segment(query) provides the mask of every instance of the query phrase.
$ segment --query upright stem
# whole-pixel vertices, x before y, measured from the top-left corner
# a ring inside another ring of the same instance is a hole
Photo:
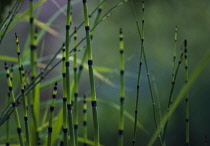
[[[63,136],[64,146],[67,146],[68,144],[68,137],[67,128],[68,130],[67,123],[67,93],[66,89],[67,91],[66,82],[66,64],[65,66],[66,60],[66,51],[65,44],[63,44],[62,49],[62,68],[63,84]]]
[[[136,85],[137,89],[136,98],[135,113],[134,129],[132,144],[134,145],[132,146],[135,146],[136,140],[137,123],[138,117],[138,109],[139,101],[140,91],[140,87],[141,71],[142,67],[143,53],[143,47],[144,39],[142,39],[142,35],[144,35],[144,33],[141,34],[139,24],[137,20],[137,16],[135,10],[135,8],[134,8],[132,0],[131,1],[132,8],[136,19],[136,24],[139,36],[141,40],[141,48],[139,62],[138,72],[137,87]],[[142,19],[143,21],[143,17],[142,15]],[[143,12],[144,14],[144,11]],[[143,31],[143,28],[142,29]]]
[[[11,80],[10,75],[10,73],[7,65],[5,61],[5,66],[7,81],[8,86],[11,98],[10,96],[10,98],[11,104],[14,110],[14,114],[16,123],[17,131],[19,139],[20,144],[21,146],[25,146],[23,136],[20,122],[19,117],[18,108],[17,110],[17,105],[14,94]]]
[[[86,97],[84,94],[83,108],[83,124],[84,128],[83,133],[83,140],[84,138],[83,146],[87,146],[87,104]]]
[[[119,39],[120,41],[119,45],[120,55],[120,113],[119,128],[119,132],[118,130],[119,137],[118,146],[123,146],[123,140],[124,124],[124,107],[125,93],[125,89],[124,72],[124,49],[123,36],[123,32],[121,27],[120,29]]]
[[[8,146],[10,145],[10,118],[8,118],[6,124],[6,141],[5,145]],[[11,96],[9,91],[8,94],[7,104],[10,104],[11,103],[10,100],[11,97],[9,96]]]
[[[186,139],[185,137],[186,141],[186,146],[189,146],[190,144],[189,129],[189,91],[187,90],[185,101],[186,101],[186,113],[185,111],[186,117]],[[189,87],[188,86],[188,77],[189,79],[188,75],[189,77],[188,73],[189,75],[188,70],[188,55],[187,51],[188,53],[187,46],[187,40],[185,40],[184,43],[184,50],[185,56],[184,54],[185,58],[184,56],[185,60],[185,86]]]
[[[75,140],[75,145],[77,146],[78,144],[78,81],[77,66],[77,47],[76,49],[77,43],[77,29],[75,26],[74,31],[74,48],[75,46],[74,51],[74,124]]]
[[[20,49],[19,40],[17,34],[15,34],[16,40],[16,46],[18,58],[18,62],[19,72],[20,81],[21,91],[23,99],[24,115],[25,128],[26,136],[26,144],[29,146],[31,145],[30,138],[30,133],[28,119],[28,106],[27,99],[25,95],[25,74],[22,64],[20,54]]]
[[[72,19],[71,16],[71,0],[68,0],[67,4],[67,8],[66,25],[66,84],[67,100],[68,117],[69,132],[70,136],[70,140],[71,146],[75,146],[75,138],[73,124],[72,107],[70,92],[70,59],[69,61],[70,53],[70,27]]]
[[[34,81],[37,76],[36,62],[37,60],[37,46],[36,37],[37,33],[35,36],[34,18],[34,12],[33,1],[35,0],[30,0],[29,4],[30,10],[30,47],[31,51],[30,54],[31,74],[31,82],[35,82]],[[31,104],[32,108],[33,116],[34,120],[32,121],[34,122],[32,130],[32,134],[33,136],[32,140],[33,145],[35,143],[39,144],[39,135],[37,131],[39,120],[39,112],[40,114],[39,107],[40,100],[39,93],[39,84],[36,84],[32,90]]]
[[[51,144],[52,139],[52,135],[53,127],[52,129],[53,125],[53,120],[54,112],[55,104],[55,100],[57,93],[57,81],[54,86],[53,94],[52,99],[51,105],[50,108],[49,125],[48,130],[48,146],[52,146],[52,142]]]
[[[99,127],[97,111],[97,104],[96,97],[95,84],[93,72],[93,66],[92,53],[92,49],[90,35],[90,28],[89,23],[88,12],[87,1],[85,0],[83,0],[83,6],[84,12],[85,24],[86,38],[88,58],[89,75],[91,91],[92,103],[93,123],[94,121],[94,136],[95,146],[99,146]]]

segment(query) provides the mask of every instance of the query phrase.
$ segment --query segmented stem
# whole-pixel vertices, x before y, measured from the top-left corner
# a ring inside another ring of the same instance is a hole
[[[83,127],[84,125],[83,134],[83,140],[84,138],[83,146],[87,146],[87,104],[86,97],[84,94],[83,108]]]
[[[18,108],[17,110],[17,105],[14,94],[12,84],[10,77],[10,72],[8,68],[6,61],[5,64],[5,68],[7,80],[8,88],[9,88],[10,96],[11,99],[10,99],[12,107],[13,107],[15,119],[16,123],[17,131],[19,139],[20,144],[21,146],[25,146],[23,136],[20,122],[19,117]]]
[[[169,112],[171,106],[173,101],[173,94],[175,86],[176,80],[176,78],[178,74],[179,68],[182,62],[183,58],[183,47],[182,45],[181,50],[180,56],[177,67],[176,68],[174,76],[174,81],[172,78],[172,86],[170,91],[168,104],[168,108],[167,112]],[[162,140],[163,143],[165,141],[166,129],[167,129],[168,121],[167,121],[165,125],[163,131],[164,129],[163,133]]]
[[[68,144],[68,137],[67,128],[68,130],[67,123],[67,93],[66,89],[67,91],[66,80],[66,51],[65,44],[63,44],[62,49],[62,68],[63,84],[63,136],[64,136],[63,138],[64,146],[67,146]]]
[[[71,100],[72,101],[70,94],[70,59],[69,61],[70,53],[70,27],[72,19],[71,12],[71,0],[68,0],[67,4],[67,8],[66,25],[66,84],[67,100],[68,117],[69,132],[70,136],[70,140],[71,146],[75,146],[75,139],[73,123],[72,106]]]
[[[190,144],[189,129],[189,89],[188,89],[186,95],[185,102],[186,100],[186,114],[185,112],[186,116],[186,146],[189,146]],[[188,55],[187,44],[187,40],[185,40],[184,43],[184,50],[185,66],[185,85],[188,87],[188,77],[189,79],[188,75],[189,77],[188,68]]]
[[[55,106],[55,100],[57,93],[57,81],[54,86],[52,100],[50,108],[49,122],[48,131],[48,146],[52,146],[51,142],[52,140],[52,136],[51,138],[52,134],[53,128],[52,129],[53,123],[54,110]]]
[[[75,140],[75,145],[77,146],[78,144],[78,81],[77,66],[77,46],[76,48],[77,44],[77,29],[75,26],[74,31],[74,56],[73,54],[74,60],[74,124]]]
[[[7,120],[6,125],[6,141],[5,145],[8,146],[10,145],[10,116]],[[10,104],[11,103],[10,99],[11,99],[10,95],[11,97],[10,92],[8,92],[7,104]]]
[[[135,146],[136,140],[137,123],[138,119],[138,107],[139,103],[140,89],[141,72],[142,67],[143,53],[143,47],[144,39],[142,39],[142,35],[144,34],[141,34],[139,24],[137,20],[137,17],[133,4],[132,0],[131,3],[132,7],[136,20],[136,24],[139,36],[141,39],[141,48],[139,62],[137,82],[137,89],[136,98],[135,113],[134,111],[135,115],[134,128],[133,138],[132,142],[133,146]],[[143,23],[142,25],[142,31],[143,29]],[[142,19],[143,21],[143,16]]]
[[[95,146],[99,146],[99,125],[98,121],[97,106],[96,96],[95,85],[94,77],[93,72],[93,64],[92,53],[92,49],[90,35],[90,30],[88,14],[88,9],[87,2],[88,1],[84,0],[83,1],[84,16],[85,22],[86,39],[88,54],[88,61],[89,75],[91,91],[92,103],[93,122],[94,124],[94,136]]]
[[[120,58],[120,114],[119,127],[118,136],[119,134],[118,146],[123,146],[123,140],[124,124],[124,108],[125,92],[125,88],[124,71],[124,67],[125,69],[124,64],[125,64],[124,57],[124,49],[123,36],[123,32],[121,27],[120,30],[119,35],[119,39],[120,43],[119,41]]]
[[[24,116],[25,127],[26,139],[26,144],[29,146],[31,145],[30,138],[30,133],[28,119],[28,104],[27,99],[25,95],[25,84],[26,86],[25,72],[22,65],[21,58],[20,53],[21,55],[19,41],[17,34],[15,32],[16,42],[16,47],[18,59],[18,63],[19,73],[20,81],[21,91],[23,99]]]

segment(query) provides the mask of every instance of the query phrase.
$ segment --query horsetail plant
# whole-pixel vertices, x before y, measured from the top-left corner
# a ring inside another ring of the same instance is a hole
[[[74,31],[74,56],[73,54],[74,60],[74,124],[75,140],[75,145],[77,146],[78,144],[78,80],[77,65],[77,47],[76,49],[77,43],[77,29],[75,26]]]
[[[144,19],[142,15],[142,33],[141,35],[139,24],[137,20],[137,16],[134,8],[132,0],[131,1],[131,3],[134,15],[135,15],[136,20],[136,24],[139,36],[140,36],[141,40],[141,48],[139,62],[138,72],[137,79],[137,89],[136,98],[135,113],[134,111],[135,115],[134,130],[133,138],[132,142],[133,146],[135,146],[136,140],[136,134],[137,126],[138,112],[138,108],[140,92],[140,86],[141,74],[143,53],[143,49],[144,37],[141,36],[144,35],[143,32],[143,24],[144,20],[143,22]],[[143,13],[144,15],[144,10]]]
[[[54,86],[53,92],[51,105],[50,108],[49,122],[48,133],[48,146],[52,146],[51,142],[52,138],[51,140],[52,137],[51,137],[53,129],[52,127],[53,125],[53,120],[54,112],[55,104],[55,100],[57,93],[57,81]]]
[[[189,90],[187,90],[185,101],[186,101],[186,113],[185,111],[186,117],[186,133],[185,131],[186,135],[186,139],[185,137],[186,141],[186,146],[189,146],[190,144],[189,128]],[[188,68],[188,55],[187,51],[188,53],[187,46],[187,40],[185,40],[184,43],[184,50],[185,66],[185,86],[188,86],[188,77],[189,79],[188,75],[189,77]]]
[[[72,99],[70,97],[70,59],[69,61],[70,53],[70,28],[72,19],[71,0],[68,0],[67,3],[67,7],[66,24],[66,58],[65,56],[66,60],[66,83],[67,101],[68,117],[69,132],[70,136],[70,142],[72,146],[75,146],[75,138],[73,124],[72,106]]]
[[[177,77],[180,66],[183,60],[183,54],[184,56],[183,49],[183,44],[181,47],[180,55],[179,59],[178,64],[175,70],[174,79],[172,77],[172,84],[169,96],[168,107],[167,112],[169,112],[171,106],[173,101],[173,93],[175,88],[176,78]],[[166,130],[167,129],[168,121],[167,121],[164,127],[162,137],[162,142],[166,141],[165,140]]]
[[[84,15],[85,23],[86,39],[87,46],[88,60],[89,76],[90,82],[91,94],[92,100],[91,104],[92,103],[93,122],[94,126],[94,136],[95,146],[99,146],[99,127],[97,111],[97,101],[96,97],[95,84],[93,72],[93,64],[92,53],[92,49],[90,35],[90,30],[88,14],[88,10],[87,1],[85,0],[83,0],[83,5]]]
[[[34,80],[34,81],[31,82],[27,88],[27,90],[26,94],[27,94],[32,90],[34,86],[44,79],[45,76],[47,76],[47,74],[57,66],[61,61],[59,61],[51,68],[47,71],[47,70],[62,48],[58,50],[55,54],[50,61],[43,70]],[[108,16],[110,16],[111,11],[112,11],[117,7],[127,2],[129,0],[124,0],[119,2],[108,10],[102,17],[98,22],[91,30],[92,30],[106,18],[108,18]],[[0,119],[0,124],[3,124],[6,119],[12,112],[12,108],[8,107],[7,107],[2,114],[2,119]],[[101,3],[92,11],[91,15],[93,15],[99,7]],[[78,29],[84,24],[84,20],[78,27]],[[78,44],[78,45],[82,43],[85,39],[83,38]],[[17,98],[18,100],[21,99],[21,98],[20,94]],[[70,38],[72,35],[71,33]]]
[[[64,136],[63,138],[64,146],[67,146],[68,144],[68,137],[67,128],[68,130],[67,121],[67,93],[66,89],[67,91],[66,80],[66,51],[65,44],[63,44],[62,51],[62,68],[63,84],[63,136]]]
[[[59,60],[59,61],[54,64],[56,65],[54,65],[49,69],[50,66],[55,59],[56,57],[62,49],[62,46],[55,54],[46,66],[41,73],[39,73],[35,79],[27,86],[25,90],[26,90],[26,96],[32,90],[35,85],[41,82],[44,78],[46,76],[60,63],[63,62]],[[96,26],[97,26],[104,20],[110,16],[110,14],[114,9],[123,4],[129,1],[130,0],[125,0],[121,1],[116,4],[107,11],[97,23],[96,25],[95,24],[91,30],[95,29]],[[0,126],[1,125],[5,122],[9,115],[11,115],[12,111],[12,108],[8,106],[4,109],[4,110],[1,116],[0,122]],[[92,15],[97,11],[100,6],[105,0],[104,0],[92,11],[91,15]],[[84,20],[77,28],[77,29],[82,28],[80,27],[84,24]],[[78,44],[77,46],[81,44],[85,39],[84,37]],[[18,94],[17,99],[20,100],[22,96]],[[31,23],[33,20],[33,16],[32,19],[30,17]],[[69,36],[71,37],[74,35],[72,34]],[[30,11],[31,13],[31,8]]]
[[[14,70],[13,69],[14,65],[12,64],[11,63],[10,72],[10,78],[12,82],[13,80],[13,72]]]
[[[119,146],[123,146],[123,140],[124,124],[124,108],[125,92],[125,88],[124,71],[124,67],[125,69],[124,64],[125,64],[124,61],[124,48],[123,37],[123,33],[122,28],[120,28],[119,35],[119,39],[120,43],[119,41],[120,58],[120,112],[119,129],[118,134],[119,138],[118,143]]]
[[[16,47],[18,59],[18,61],[19,75],[20,81],[21,91],[23,100],[24,114],[25,129],[26,137],[26,144],[29,146],[31,145],[30,140],[29,124],[28,121],[28,110],[27,99],[25,95],[25,74],[22,64],[20,54],[21,54],[20,49],[19,40],[17,35],[15,32],[16,43]]]
[[[84,95],[83,106],[83,129],[84,127],[83,132],[83,140],[84,138],[83,146],[87,146],[87,104],[86,95]]]
[[[10,145],[10,117],[9,117],[6,122],[6,141],[5,145],[8,146]],[[10,97],[11,95],[9,91],[8,90],[7,104],[10,104]]]
[[[19,115],[17,107],[17,105],[14,94],[12,84],[10,77],[10,71],[9,71],[7,63],[5,61],[5,68],[7,80],[8,88],[9,88],[10,96],[11,99],[10,99],[12,107],[13,107],[15,119],[16,123],[17,131],[19,139],[20,144],[21,146],[25,146],[23,136],[20,122]]]
[[[178,32],[177,34],[178,29],[176,25],[174,37],[174,55],[173,59],[172,72],[172,84],[175,80],[175,71],[176,59],[177,45],[177,40]]]

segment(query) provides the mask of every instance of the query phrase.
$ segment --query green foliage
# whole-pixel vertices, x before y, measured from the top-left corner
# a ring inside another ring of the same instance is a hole
[[[76,1],[66,0],[62,7],[56,0],[47,1],[43,0],[37,1],[33,0],[27,1],[4,1],[0,0],[0,66],[5,61],[5,70],[0,71],[0,80],[8,85],[1,88],[1,96],[0,129],[6,131],[0,134],[0,144],[13,145],[42,145],[46,146],[61,145],[69,146],[90,145],[96,146],[105,145],[149,145],[173,145],[173,135],[180,135],[186,141],[177,142],[176,146],[184,143],[193,145],[193,138],[195,134],[191,132],[192,127],[189,119],[194,117],[191,107],[196,106],[190,102],[193,98],[191,89],[200,81],[201,72],[205,70],[210,60],[210,52],[202,59],[197,59],[198,64],[194,71],[189,70],[193,65],[191,58],[193,46],[189,44],[191,37],[187,36],[186,41],[180,41],[185,30],[180,31],[178,40],[178,26],[175,27],[174,43],[174,49],[165,52],[159,49],[163,46],[157,46],[151,51],[152,37],[156,35],[154,31],[149,35],[153,25],[159,26],[159,21],[153,21],[154,17],[150,16],[153,12],[152,3],[148,1],[120,0],[116,2],[108,0],[92,1]],[[172,63],[172,68],[163,70],[161,66],[155,67],[158,61],[151,60],[151,54],[160,59],[164,58],[165,64]],[[6,8],[10,8],[10,14],[2,16]],[[177,131],[171,132],[174,127],[185,134],[177,134]],[[164,87],[164,81],[171,82],[170,87]],[[173,38],[164,40],[169,43],[171,49],[173,46],[168,42],[173,42]],[[165,76],[162,80],[157,72],[161,72]],[[45,8],[53,4],[57,9]],[[25,30],[19,30],[20,25],[24,26]],[[50,12],[50,16],[45,16],[45,12]],[[11,53],[17,51],[17,56]],[[25,21],[29,26],[25,27]],[[13,39],[9,37],[13,33]],[[173,21],[171,28],[175,25]],[[157,36],[156,40],[162,38]],[[120,34],[117,33],[120,27]],[[181,104],[185,99],[184,105]],[[11,64],[10,68],[7,64]]]

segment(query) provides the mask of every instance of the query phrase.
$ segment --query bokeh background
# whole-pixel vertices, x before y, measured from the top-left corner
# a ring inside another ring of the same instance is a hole
[[[189,58],[189,73],[191,74],[202,58],[209,51],[210,17],[210,1],[206,0],[199,1],[193,0],[159,0],[153,1],[149,0],[145,0],[145,51],[147,58],[150,76],[152,77],[152,83],[155,99],[159,98],[161,105],[161,111],[163,115],[166,113],[169,94],[171,86],[172,63],[174,43],[174,34],[175,26],[178,26],[178,32],[177,55],[179,55],[180,47],[186,38],[188,42]],[[124,34],[126,69],[126,98],[125,102],[126,110],[133,115],[135,105],[137,74],[139,61],[140,45],[141,45],[136,26],[136,21],[129,1],[113,10],[110,17],[102,22],[95,30],[94,38],[92,42],[93,50],[94,65],[110,68],[114,72],[100,73],[113,83],[112,87],[99,79],[96,79],[97,98],[119,105],[119,61],[118,38],[119,28],[122,27]],[[199,76],[189,92],[190,104],[190,135],[191,145],[204,145],[205,141],[205,137],[209,138],[210,130],[209,106],[210,104],[210,86],[209,82],[210,66],[208,65],[206,69]],[[138,128],[137,134],[137,145],[146,145],[149,139],[155,130],[152,108],[152,104],[144,65],[143,67],[141,80],[139,110],[139,120],[148,132],[146,133]],[[117,136],[119,115],[119,111],[104,102],[99,102],[98,106],[101,137],[101,143],[108,146],[113,146],[117,145]],[[38,46],[44,48],[43,56],[51,55],[55,53],[65,40],[65,12],[62,12],[50,26],[57,34],[46,33]],[[185,103],[183,100],[171,118],[167,130],[166,143],[171,146],[185,145]],[[24,47],[29,31],[29,24],[24,18],[10,31],[6,35],[0,46],[0,55],[16,56],[15,47],[15,40],[14,33],[17,32],[19,36],[21,46]],[[47,0],[43,5],[36,9],[36,19],[46,24],[52,15],[67,3],[65,0],[57,1]],[[82,2],[79,0],[73,0],[73,17],[72,28],[79,25],[83,20],[83,13]],[[85,94],[89,95],[90,91],[88,74],[85,70],[80,83],[79,95],[82,96]],[[133,123],[129,119],[125,118],[125,145],[131,145],[133,133]],[[183,87],[185,78],[184,73],[184,67],[182,64],[177,80],[174,96],[178,95],[179,91]],[[0,98],[2,102],[1,109],[4,107],[4,101],[7,90],[6,86],[2,86],[6,81],[2,74],[1,79]],[[133,1],[139,20],[141,20],[142,13],[141,9],[142,5],[141,1],[137,0]],[[102,15],[118,2],[117,0],[106,0]],[[41,96],[43,101],[50,98],[51,88],[48,88],[42,91]],[[61,74],[61,66],[58,66],[46,79],[50,79]],[[96,0],[88,1],[90,13],[100,2]],[[89,111],[89,133],[93,133],[91,109]],[[84,26],[78,32],[78,39],[84,38],[85,33]],[[22,13],[28,9],[28,1],[25,1],[19,13]],[[7,7],[3,16],[5,18],[7,11],[12,7]],[[4,61],[0,61],[0,68],[2,71]],[[78,54],[81,57],[85,50],[81,50]],[[85,46],[85,42],[80,45],[80,47]],[[25,60],[29,59],[26,54]],[[157,88],[157,93],[155,90],[155,85]],[[60,98],[62,97],[60,88]],[[2,137],[5,133],[0,133]],[[3,4],[1,0],[1,8]],[[93,136],[88,137],[93,139]]]

